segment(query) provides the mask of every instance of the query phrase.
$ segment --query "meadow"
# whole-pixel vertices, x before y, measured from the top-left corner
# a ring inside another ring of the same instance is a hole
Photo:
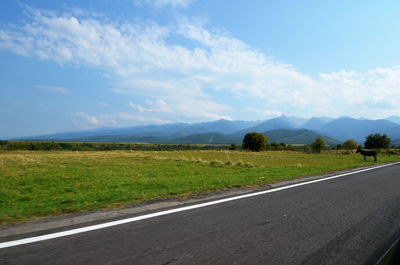
[[[136,203],[173,197],[185,198],[213,191],[236,187],[251,187],[305,176],[321,174],[340,170],[377,164],[370,159],[364,163],[362,156],[348,152],[328,151],[318,154],[290,151],[269,151],[256,153],[237,151],[195,151],[0,151],[0,225],[24,222],[50,216],[96,210],[117,208]],[[400,155],[380,154],[378,163],[400,161]]]

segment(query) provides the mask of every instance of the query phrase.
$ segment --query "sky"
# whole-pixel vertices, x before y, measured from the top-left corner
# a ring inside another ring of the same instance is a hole
[[[0,5],[0,139],[87,129],[182,122],[203,122],[221,119],[236,120],[263,120],[282,115],[308,118],[322,116],[334,117],[345,116],[377,119],[400,114],[400,1],[379,0],[328,1],[306,0],[251,0],[75,0],[65,1],[31,0],[1,0]]]

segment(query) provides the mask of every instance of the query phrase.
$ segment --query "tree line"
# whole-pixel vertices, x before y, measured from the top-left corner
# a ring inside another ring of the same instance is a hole
[[[292,150],[318,153],[327,148],[336,149],[354,150],[360,145],[355,141],[350,139],[334,147],[327,147],[322,137],[316,138],[314,142],[309,145],[298,146],[282,143],[275,143],[277,142],[268,143],[268,137],[261,133],[252,132],[245,135],[241,146],[233,143],[229,145],[225,144],[159,144],[137,143],[101,143],[69,142],[58,142],[28,141],[0,141],[0,150],[40,150],[45,151],[56,150],[79,151],[96,151],[119,150],[146,151],[162,151],[185,150],[248,150],[252,151],[275,150]],[[385,149],[390,147],[391,139],[385,134],[372,134],[367,136],[363,146],[368,149]]]
[[[31,150],[48,151],[52,150],[79,151],[98,151],[121,150],[144,151],[161,151],[184,150],[229,150],[229,145],[222,145],[186,144],[158,144],[136,143],[92,143],[78,142],[80,143],[72,142],[58,142],[26,141],[0,141],[0,150]]]
[[[288,146],[283,143],[279,144],[275,143],[268,144],[268,138],[264,134],[255,132],[251,132],[246,134],[243,139],[243,143],[242,146],[244,150],[257,151],[255,152],[269,149],[276,150],[280,146],[284,151]],[[385,149],[389,148],[391,143],[391,139],[385,134],[379,134],[377,133],[368,135],[364,143],[364,147],[368,149]],[[322,137],[317,137],[314,142],[311,143],[309,147],[311,151],[315,153],[319,153],[327,147]],[[340,149],[353,150],[359,147],[358,143],[352,139],[350,139],[338,145],[333,149]]]

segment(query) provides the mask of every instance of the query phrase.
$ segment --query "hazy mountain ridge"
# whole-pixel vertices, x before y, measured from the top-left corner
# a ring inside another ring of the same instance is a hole
[[[370,134],[377,133],[386,134],[390,137],[392,137],[399,133],[400,133],[400,125],[384,119],[378,120],[370,120],[362,119],[364,120],[349,118],[339,118],[324,125],[320,128],[317,131],[322,133],[326,135],[339,140],[344,141],[348,139],[353,139],[360,143],[364,142],[366,137]]]
[[[342,142],[332,138],[324,135],[319,134],[310,130],[302,129],[295,130],[281,129],[272,130],[263,133],[268,137],[268,142],[278,142],[278,143],[282,142],[286,144],[310,144],[318,137],[322,137],[326,145],[335,146]]]
[[[315,117],[308,119],[284,116],[281,116],[263,121],[239,121],[219,120],[211,122],[193,123],[194,124],[182,123],[178,123],[159,125],[136,126],[123,128],[103,128],[73,132],[68,132],[44,135],[35,137],[27,137],[16,139],[20,140],[74,141],[89,142],[138,142],[161,143],[202,143],[206,144],[215,143],[241,143],[244,135],[248,132],[264,132],[268,137],[270,142],[282,142],[290,144],[307,144],[313,141],[319,136],[323,137],[330,146],[349,139],[353,139],[362,144],[366,136],[372,133],[383,133],[389,135],[394,143],[400,139],[400,124],[394,122],[397,118],[400,120],[399,116],[392,116],[387,119],[372,120],[366,119],[356,119],[349,117],[342,117],[335,119],[324,117]]]
[[[312,130],[318,130],[324,125],[328,123],[328,121],[313,117],[304,123],[301,127],[305,129]]]

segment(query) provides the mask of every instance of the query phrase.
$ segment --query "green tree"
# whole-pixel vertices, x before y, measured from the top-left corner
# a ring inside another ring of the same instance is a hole
[[[273,142],[269,144],[269,149],[274,150],[278,150],[279,145],[277,144],[279,143]]]
[[[235,143],[232,143],[231,145],[230,143],[229,150],[237,150],[238,148],[236,144]]]
[[[377,133],[376,134],[372,134],[368,135],[365,142],[364,143],[365,148],[370,149],[388,148],[390,147],[391,139],[385,134],[382,135]]]
[[[279,150],[285,150],[286,148],[286,144],[282,142],[280,143],[279,144]]]
[[[316,153],[320,153],[325,147],[325,145],[324,141],[321,137],[317,137],[316,139],[311,145],[312,152]]]
[[[357,149],[358,146],[357,142],[353,141],[355,140],[350,139],[348,140],[347,140],[343,143],[342,147],[345,149],[350,150]]]
[[[251,132],[246,134],[243,139],[243,149],[247,150],[256,151],[261,151],[266,149],[267,142],[267,138],[264,134],[255,132]]]

